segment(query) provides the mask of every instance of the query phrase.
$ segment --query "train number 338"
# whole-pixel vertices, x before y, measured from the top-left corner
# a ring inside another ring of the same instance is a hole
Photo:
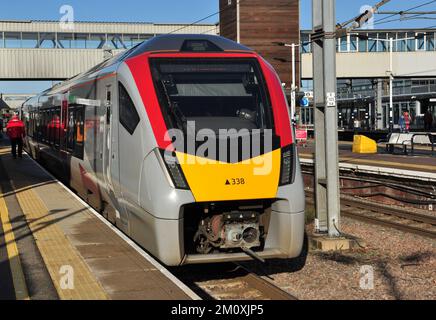
[[[227,179],[226,181],[226,185],[245,185],[246,183],[245,179],[243,178],[230,178],[232,179]]]

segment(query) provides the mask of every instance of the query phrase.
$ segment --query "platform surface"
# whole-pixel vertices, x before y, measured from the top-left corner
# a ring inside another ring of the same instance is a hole
[[[0,152],[0,278],[0,299],[84,299],[99,300],[103,299],[174,300],[197,299],[196,295],[185,286],[146,253],[140,250],[124,236],[63,186],[36,163],[26,155],[21,159],[14,160],[10,155],[9,148],[1,147]]]
[[[436,175],[436,155],[431,157],[431,152],[425,149],[417,150],[416,155],[405,155],[401,153],[401,150],[396,150],[396,154],[390,154],[385,152],[384,147],[378,147],[378,154],[362,154],[352,153],[352,143],[346,142],[339,142],[339,155],[341,164],[353,164],[364,165],[376,168],[397,169],[397,170],[421,172]],[[306,147],[299,147],[299,154],[304,164],[305,159],[313,160],[315,149],[314,142],[310,141]]]

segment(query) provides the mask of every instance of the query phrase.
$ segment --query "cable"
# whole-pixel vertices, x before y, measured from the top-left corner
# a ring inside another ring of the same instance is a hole
[[[228,6],[223,9],[219,11],[209,15],[203,18],[193,22],[190,24],[179,28],[168,33],[168,34],[172,34],[185,29],[189,27],[191,27],[197,24],[198,23],[208,19],[214,16],[222,13],[231,8],[233,7],[229,6]],[[235,0],[237,5],[247,0]]]
[[[423,4],[419,5],[409,9],[405,10],[399,12],[388,16],[381,19],[376,22],[379,23],[395,16],[407,12],[423,7],[436,2],[436,0],[432,0],[432,1],[427,2]]]

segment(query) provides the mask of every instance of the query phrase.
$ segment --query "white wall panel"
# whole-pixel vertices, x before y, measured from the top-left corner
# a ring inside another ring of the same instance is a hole
[[[337,78],[372,78],[387,77],[387,72],[389,69],[389,53],[381,52],[374,52],[370,53],[337,53]],[[393,72],[396,77],[436,77],[436,52],[422,52],[403,52],[393,53]],[[302,54],[302,79],[311,79],[313,74],[312,65],[312,53]]]

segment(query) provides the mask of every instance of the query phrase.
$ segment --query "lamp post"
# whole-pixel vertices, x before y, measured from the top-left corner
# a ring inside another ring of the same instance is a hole
[[[295,43],[289,44],[281,42],[274,42],[272,43],[281,46],[286,47],[290,47],[291,49],[292,58],[291,62],[292,66],[291,89],[291,120],[294,125],[295,125],[296,103],[296,92],[297,88],[296,81],[296,47],[298,47],[301,45]]]
[[[389,115],[389,132],[392,133],[393,131],[393,39],[392,36],[389,40],[390,48],[390,63],[389,76],[390,82],[389,86],[390,96]]]

